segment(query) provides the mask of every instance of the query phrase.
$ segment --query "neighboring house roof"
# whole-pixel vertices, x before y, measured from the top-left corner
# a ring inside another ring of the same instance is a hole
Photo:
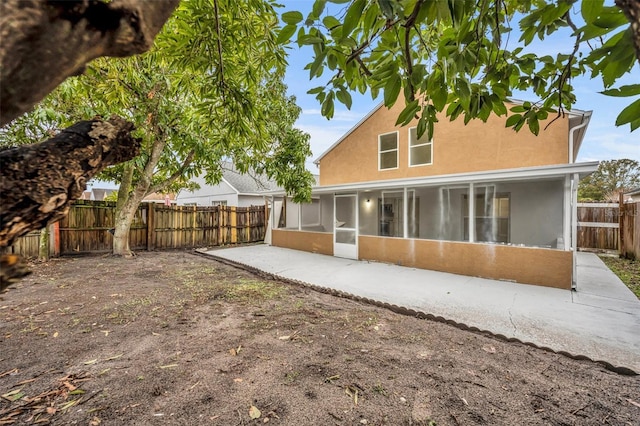
[[[331,151],[372,116],[376,112],[385,105],[382,101],[350,129],[318,157],[313,162],[314,164],[319,165],[321,159]],[[570,128],[574,128],[581,124],[586,120],[588,122],[593,112],[574,109],[566,112],[570,119],[579,120],[579,123],[571,123]],[[573,158],[576,158],[586,131],[586,125],[577,131],[573,147]],[[507,101],[518,106],[525,101],[511,99]]]
[[[154,192],[148,195],[141,201],[146,202],[166,203],[166,199],[168,195],[170,203],[175,203],[176,197],[175,193],[170,193],[166,194]]]
[[[637,188],[633,189],[632,189],[628,191],[624,192],[624,195],[634,196],[635,195],[640,195],[640,187]]]
[[[265,175],[259,175],[255,173],[241,174],[232,163],[226,163],[222,165],[223,173],[223,180],[238,192],[239,195],[257,195],[264,191],[275,190],[279,188],[275,181],[271,180]]]

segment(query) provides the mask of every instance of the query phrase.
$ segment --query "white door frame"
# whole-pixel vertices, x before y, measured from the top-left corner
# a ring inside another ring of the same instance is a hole
[[[334,225],[333,240],[334,256],[358,260],[358,242],[359,212],[358,193],[350,193],[348,194],[334,194],[334,204],[333,208],[334,214]],[[337,211],[336,206],[338,198],[352,198],[355,218],[354,228],[340,220],[337,216]],[[342,243],[337,241],[342,239]]]

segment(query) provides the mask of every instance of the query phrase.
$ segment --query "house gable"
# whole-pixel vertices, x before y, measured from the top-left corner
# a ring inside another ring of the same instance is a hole
[[[431,148],[431,163],[423,165],[410,166],[409,134],[411,128],[417,126],[417,119],[406,126],[396,126],[395,123],[404,106],[404,102],[398,102],[390,109],[378,107],[317,160],[320,166],[320,185],[327,185],[429,176],[561,164],[569,163],[569,117],[565,116],[554,121],[555,115],[540,124],[540,132],[537,137],[524,128],[519,132],[505,127],[506,117],[499,117],[492,114],[485,124],[480,120],[472,120],[466,126],[461,118],[452,122],[442,113],[438,116]],[[398,159],[396,168],[380,169],[379,136],[398,131]]]

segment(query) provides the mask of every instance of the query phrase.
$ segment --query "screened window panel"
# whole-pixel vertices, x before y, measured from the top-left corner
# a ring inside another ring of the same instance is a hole
[[[413,166],[417,165],[430,164],[432,163],[432,159],[431,144],[426,144],[428,145],[416,146],[410,147],[410,165]]]
[[[412,146],[430,143],[430,139],[426,131],[420,138],[417,138],[417,128],[415,128],[415,127],[410,129],[410,146]]]
[[[389,133],[391,134],[380,135],[380,151],[383,152],[383,151],[396,150],[398,146],[397,145],[397,133]]]
[[[380,169],[386,169],[395,168],[398,166],[397,151],[392,151],[388,152],[380,153]]]

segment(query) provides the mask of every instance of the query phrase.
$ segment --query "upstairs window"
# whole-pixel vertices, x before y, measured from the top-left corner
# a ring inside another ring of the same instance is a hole
[[[395,132],[379,135],[379,170],[398,169],[398,131]]]
[[[419,139],[417,136],[417,128],[409,128],[409,166],[432,165],[433,151],[432,153],[433,144],[432,140],[426,131]]]

